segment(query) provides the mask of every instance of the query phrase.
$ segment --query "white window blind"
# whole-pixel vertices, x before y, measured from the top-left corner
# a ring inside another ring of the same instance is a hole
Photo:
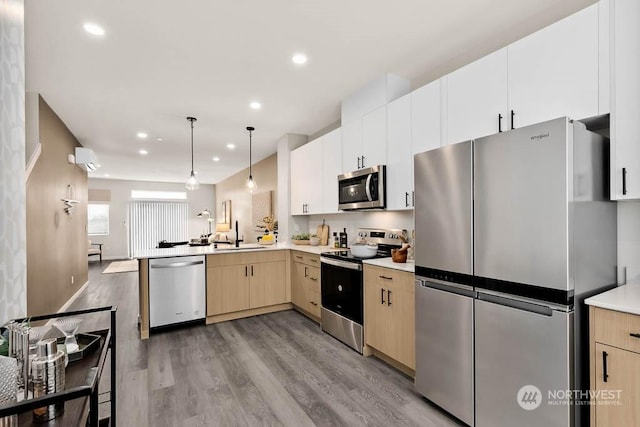
[[[160,241],[177,242],[188,241],[188,219],[189,211],[187,202],[163,202],[141,201],[131,201],[129,205],[129,256],[133,258],[140,251],[156,247]]]

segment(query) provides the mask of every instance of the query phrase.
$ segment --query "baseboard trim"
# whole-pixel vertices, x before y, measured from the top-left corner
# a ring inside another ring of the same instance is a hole
[[[85,289],[88,285],[89,281],[85,282],[74,294],[74,295],[70,297],[67,301],[58,311],[58,313],[65,312],[71,305],[79,296]]]

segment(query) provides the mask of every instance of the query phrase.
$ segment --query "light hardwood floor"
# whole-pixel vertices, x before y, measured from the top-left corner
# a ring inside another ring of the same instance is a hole
[[[412,380],[375,358],[365,358],[321,331],[318,325],[292,310],[205,326],[195,326],[152,334],[148,341],[140,341],[137,329],[137,273],[100,274],[104,265],[90,265],[88,286],[69,309],[76,309],[111,304],[118,304],[117,357],[117,416],[119,426],[305,426],[457,426],[461,424],[433,406],[414,392]],[[85,322],[82,329],[87,330],[104,324],[105,318]]]

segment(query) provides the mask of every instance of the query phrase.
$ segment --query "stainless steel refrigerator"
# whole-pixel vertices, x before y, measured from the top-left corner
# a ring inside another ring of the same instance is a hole
[[[478,426],[569,426],[583,424],[586,406],[566,404],[549,398],[561,391],[585,389],[588,385],[587,320],[582,299],[615,284],[616,248],[616,204],[608,201],[607,184],[608,145],[606,140],[587,130],[582,123],[562,118],[415,155],[416,228],[416,390],[468,424]],[[525,394],[533,390],[539,395]]]

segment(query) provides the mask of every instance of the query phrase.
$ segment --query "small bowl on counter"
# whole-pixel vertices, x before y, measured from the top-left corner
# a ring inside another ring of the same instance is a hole
[[[353,243],[350,248],[352,255],[358,258],[372,258],[377,254],[378,250],[378,244],[360,243]]]

